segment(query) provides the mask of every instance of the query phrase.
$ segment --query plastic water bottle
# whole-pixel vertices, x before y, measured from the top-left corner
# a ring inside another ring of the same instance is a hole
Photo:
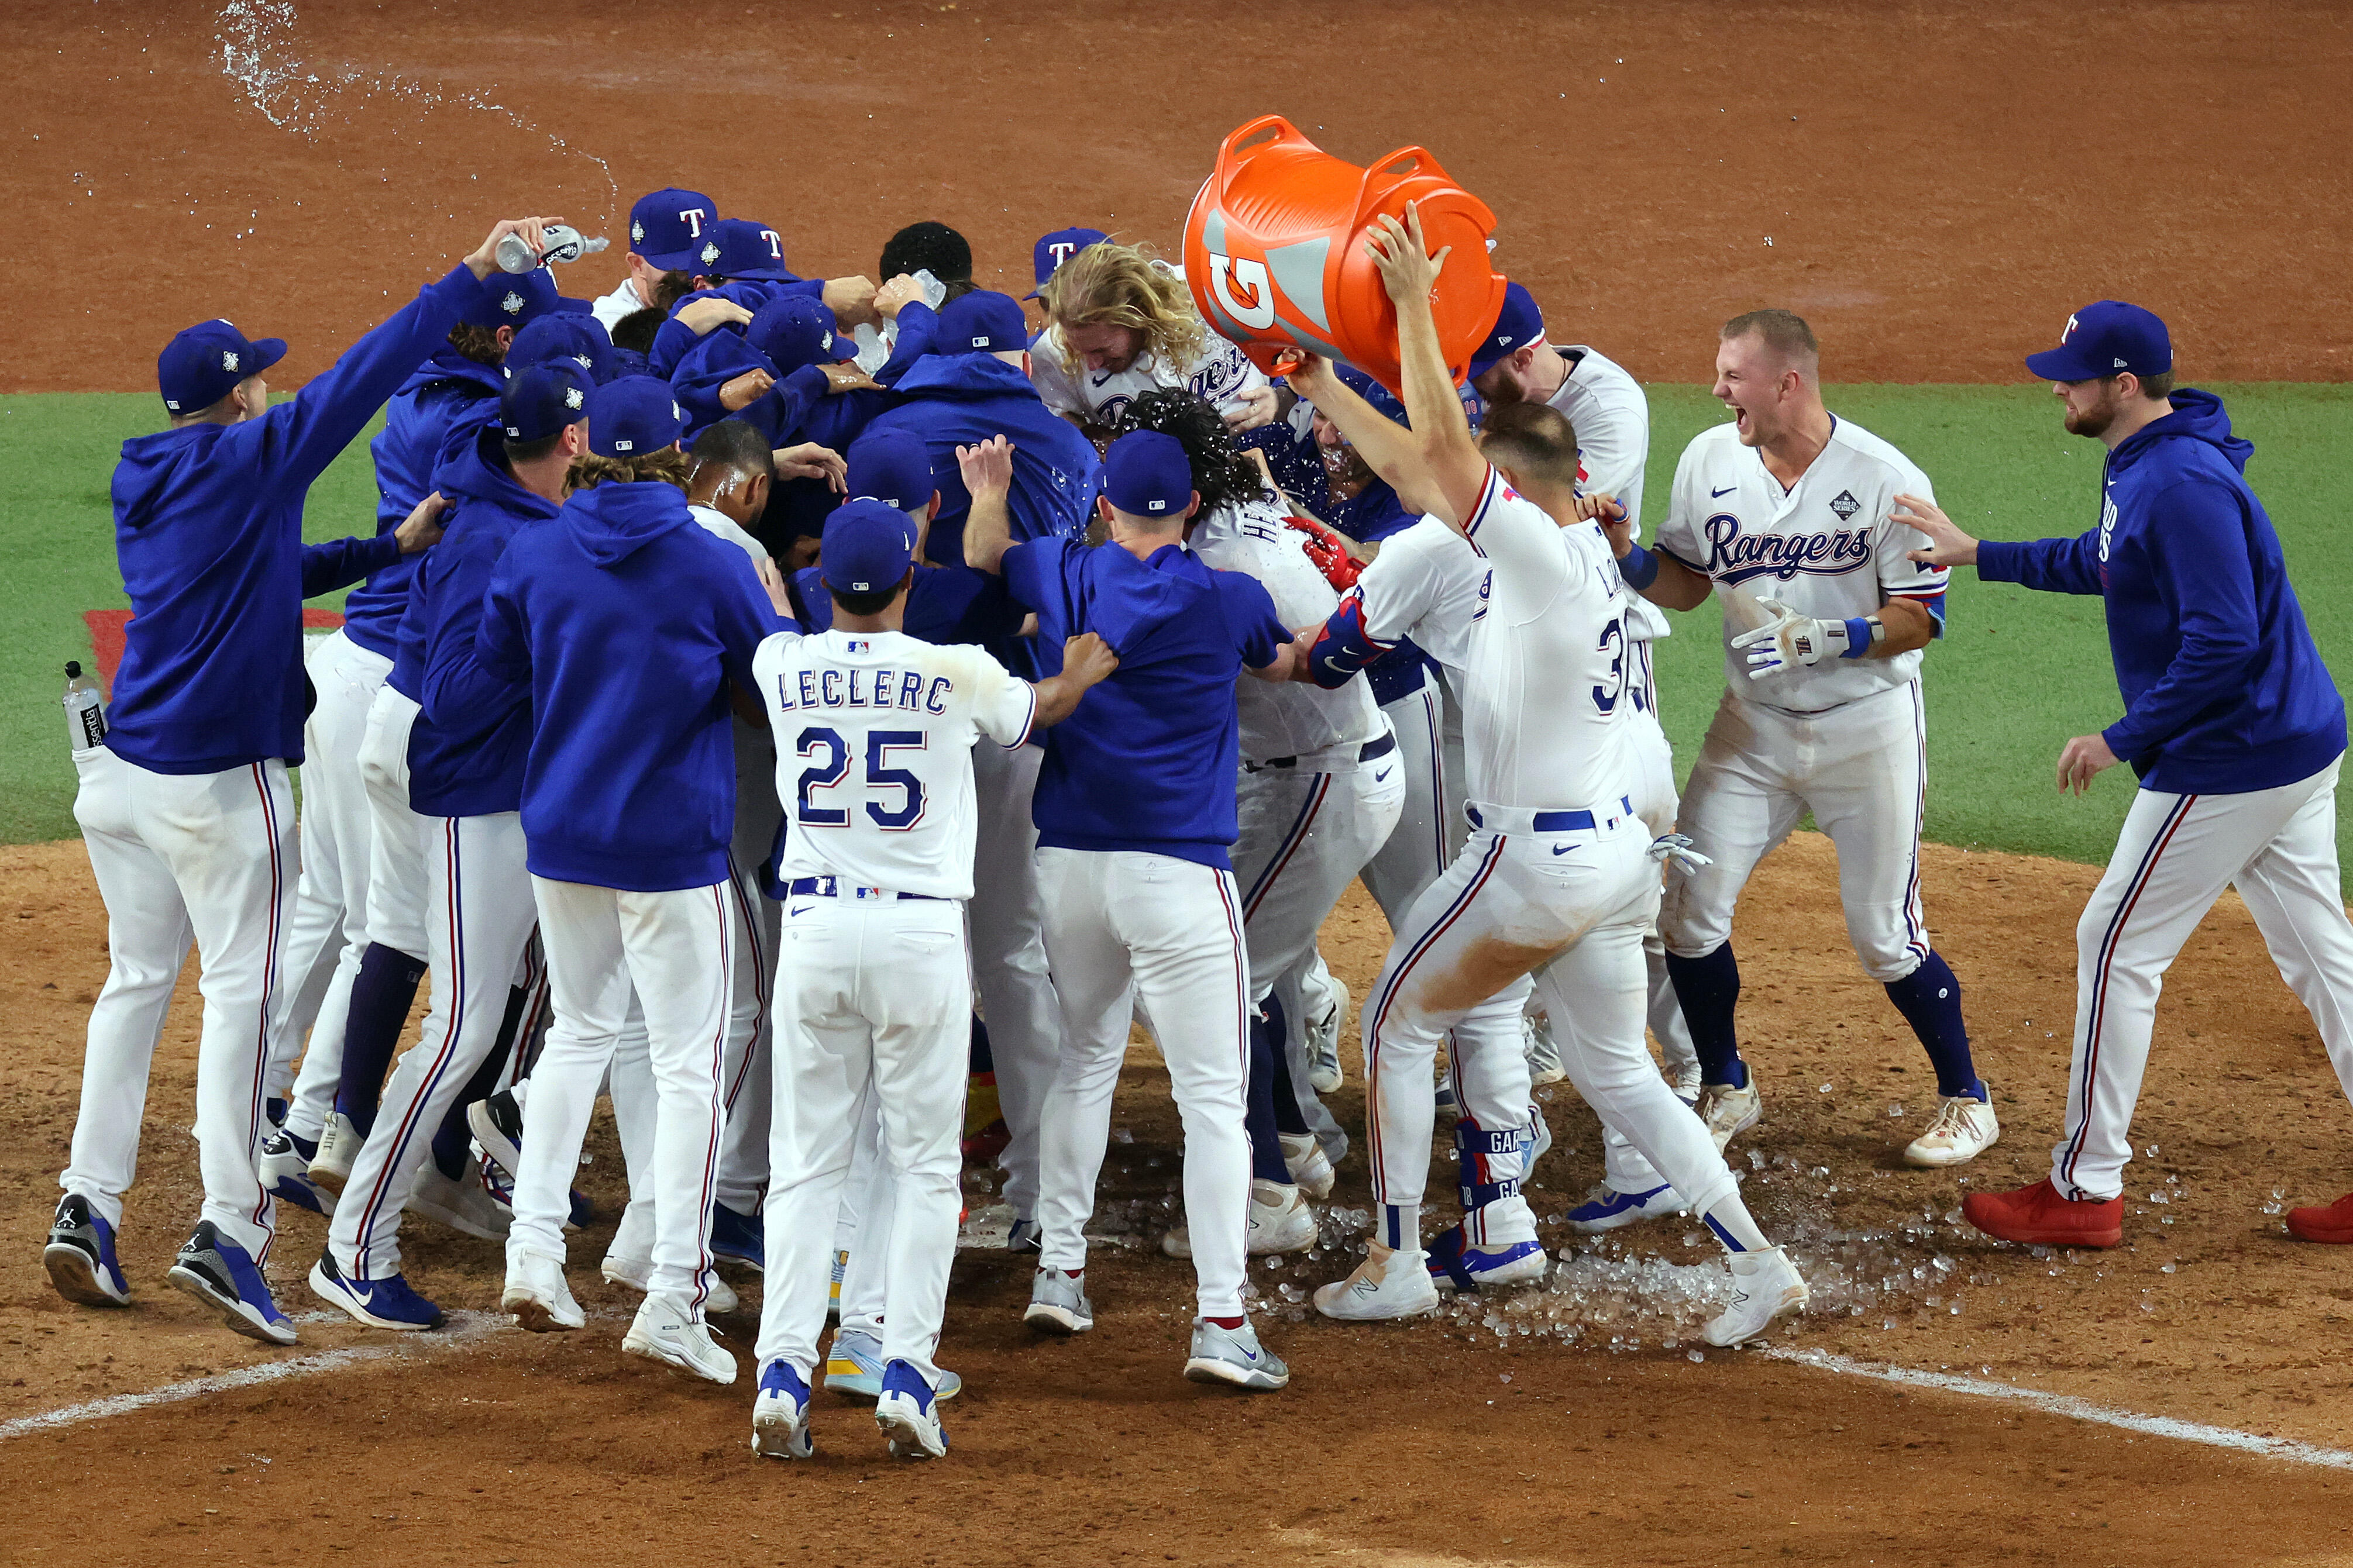
[[[101,693],[97,681],[85,675],[79,661],[69,661],[65,665],[66,682],[62,701],[65,708],[75,751],[90,749],[100,745],[108,731]]]
[[[882,367],[895,350],[897,334],[895,321],[884,321],[880,332],[872,323],[860,323],[851,334],[856,349],[852,361],[870,376]],[[935,311],[945,300],[945,286],[925,268],[911,275],[923,289],[923,301]]]
[[[543,253],[536,253],[522,236],[513,233],[501,237],[493,253],[500,269],[512,274],[523,274],[543,264],[569,263],[607,249],[610,241],[602,237],[587,237],[567,225],[552,225],[543,230],[548,247]]]

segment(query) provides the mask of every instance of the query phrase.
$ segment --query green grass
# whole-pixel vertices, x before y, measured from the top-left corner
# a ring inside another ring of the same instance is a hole
[[[2134,788],[2127,771],[2112,770],[2084,801],[2060,797],[2052,782],[2057,751],[2067,737],[2102,729],[2120,713],[2098,602],[1979,583],[1966,570],[1956,574],[1946,637],[1926,657],[1930,765],[1928,836],[1944,842],[2104,862]],[[83,610],[125,606],[114,566],[107,483],[121,440],[160,426],[154,399],[132,394],[0,396],[0,459],[15,486],[0,501],[0,542],[10,566],[0,608],[10,632],[0,643],[0,842],[71,837],[73,775],[57,701],[64,660],[89,656]],[[1988,538],[2079,533],[2095,521],[2100,447],[2065,435],[2045,388],[1861,385],[1832,389],[1831,407],[1902,448],[1934,479],[1941,502],[1960,524]],[[2331,504],[2353,489],[2353,386],[2267,384],[2218,387],[2257,453],[2248,471],[2281,533],[2300,597],[2323,654],[2341,679],[2353,671],[2353,539],[2338,524]],[[1723,684],[1714,605],[1681,616],[1657,656],[1664,720],[1683,767],[1688,769]],[[1646,526],[1656,528],[1682,447],[1723,411],[1702,387],[1651,387],[1653,434]],[[372,528],[375,487],[364,440],[353,445],[312,489],[305,532],[313,541]]]

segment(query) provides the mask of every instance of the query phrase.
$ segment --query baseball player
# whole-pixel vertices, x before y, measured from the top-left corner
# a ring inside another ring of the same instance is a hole
[[[1250,1005],[1240,894],[1230,869],[1239,751],[1233,683],[1244,668],[1286,679],[1298,655],[1264,588],[1244,574],[1213,571],[1183,547],[1184,523],[1199,507],[1184,447],[1166,434],[1139,430],[1118,438],[1106,457],[1100,510],[1110,542],[1092,551],[1059,538],[1011,542],[1005,498],[1013,478],[1011,453],[1000,439],[958,452],[973,502],[963,543],[967,564],[1004,575],[1014,599],[1034,612],[1048,644],[1093,630],[1120,656],[1121,668],[1050,741],[1034,802],[1046,941],[1062,1014],[1062,1055],[1041,1119],[1040,1260],[1025,1321],[1048,1331],[1086,1332],[1094,1320],[1083,1286],[1086,1223],[1107,1138],[1112,1099],[1135,1004],[1151,1016],[1185,1126],[1184,1198],[1198,1292],[1186,1377],[1262,1391],[1285,1385],[1289,1369],[1260,1342],[1242,1309],[1250,1152],[1244,1123]]]
[[[1588,345],[1550,345],[1539,308],[1525,287],[1507,283],[1503,310],[1491,335],[1472,358],[1470,384],[1492,410],[1524,402],[1552,406],[1567,417],[1578,438],[1580,494],[1613,497],[1640,537],[1641,498],[1650,443],[1649,412],[1643,389],[1629,373]],[[1652,641],[1671,632],[1666,616],[1657,606],[1634,595],[1623,620],[1632,673],[1628,683],[1645,788],[1634,797],[1637,811],[1659,835],[1672,832],[1677,813],[1672,751],[1658,720]],[[1604,1127],[1604,1180],[1587,1202],[1569,1211],[1569,1223],[1580,1231],[1600,1232],[1683,1206],[1620,1134]],[[1664,942],[1655,931],[1644,942],[1649,985],[1648,1023],[1681,1097],[1694,1102],[1701,1088],[1699,1066],[1667,968]],[[1532,1083],[1555,1082],[1564,1075],[1546,1022],[1531,1016]]]
[[[2063,403],[2065,430],[2105,446],[2103,504],[2097,528],[2073,539],[1981,542],[1962,531],[1922,493],[1905,493],[1898,515],[1931,542],[1914,558],[1940,569],[1972,563],[1984,579],[2103,598],[2125,715],[2102,731],[2068,740],[2057,763],[2058,787],[2079,794],[2116,762],[2129,763],[2139,783],[2113,857],[2078,925],[2077,1007],[2064,1138],[2054,1149],[2050,1176],[2016,1191],[1969,1194],[1963,1212],[1978,1229],[2003,1239],[2106,1248],[2122,1241],[2123,1172],[2163,973],[2225,887],[2237,887],[2284,978],[2310,1013],[2343,1089],[2353,1096],[2353,931],[2341,898],[2334,799],[2347,739],[2344,703],[2312,639],[2268,515],[2242,476],[2253,446],[2233,433],[2221,400],[2206,391],[2174,388],[2174,354],[2165,322],[2141,307],[2102,300],[2069,317],[2059,345],[2025,361]],[[2289,1230],[2308,1240],[2353,1244],[2353,1197],[2288,1212]]]
[[[425,913],[432,997],[419,1043],[401,1056],[387,1082],[378,1125],[363,1144],[309,1285],[314,1293],[366,1326],[414,1331],[439,1327],[443,1312],[410,1287],[401,1271],[397,1226],[432,1153],[431,1140],[451,1110],[482,1096],[466,1092],[476,1074],[496,1057],[510,994],[537,927],[519,810],[533,715],[522,692],[483,674],[474,656],[486,589],[505,546],[522,531],[557,515],[571,461],[586,451],[591,379],[570,359],[523,369],[502,393],[499,419],[436,473],[437,489],[454,503],[444,543],[416,575],[407,621],[422,632],[422,710],[408,732],[409,805],[427,823]]]
[[[626,376],[596,390],[589,405],[590,455],[574,461],[570,496],[557,519],[518,534],[501,558],[487,592],[476,656],[488,674],[530,687],[533,729],[522,794],[522,819],[556,1016],[533,1075],[514,1186],[503,1308],[533,1330],[583,1325],[562,1274],[569,1187],[593,1100],[635,991],[645,1019],[659,1100],[653,1161],[657,1211],[650,1287],[621,1348],[712,1381],[731,1384],[737,1367],[703,1322],[711,1277],[710,1211],[722,1124],[718,1079],[727,1036],[733,940],[726,853],[733,825],[733,763],[727,724],[729,679],[750,687],[752,655],[781,619],[745,554],[694,524],[682,494],[690,464],[675,446],[683,420],[664,383]]]
[[[177,334],[158,358],[158,378],[171,428],[126,442],[111,484],[121,573],[133,609],[104,745],[77,752],[77,813],[109,916],[110,976],[91,1014],[79,1110],[44,1261],[61,1295],[84,1305],[121,1306],[130,1297],[113,1247],[136,1162],[150,1061],[190,941],[199,950],[205,1007],[195,1105],[203,1213],[168,1276],[241,1333],[276,1344],[297,1339],[259,1271],[274,1230],[274,1202],[257,1173],[284,927],[293,906],[294,817],[287,765],[301,761],[302,686],[299,601],[353,581],[438,536],[427,509],[389,534],[310,548],[301,545],[301,507],[308,487],[479,298],[500,237],[515,232],[538,244],[542,219],[503,220],[462,264],[362,339],[291,401],[269,407],[265,374],[286,352],[282,340],[250,341],[226,321],[206,321]]]
[[[1049,323],[1033,343],[1030,374],[1046,405],[1079,425],[1098,445],[1107,439],[1129,400],[1154,388],[1181,388],[1213,403],[1236,434],[1271,426],[1288,413],[1296,398],[1287,390],[1275,388],[1237,347],[1208,330],[1195,309],[1180,273],[1136,247],[1100,240],[1077,248],[1043,279],[1036,294]]]
[[[971,897],[976,820],[972,756],[976,740],[1018,747],[1035,725],[1058,723],[1116,664],[1099,637],[1071,638],[1061,673],[1032,688],[976,647],[924,644],[902,631],[917,540],[905,511],[881,500],[849,500],[826,524],[819,571],[834,608],[828,632],[770,637],[754,661],[778,747],[777,791],[794,798],[776,875],[786,892],[784,973],[766,1226],[770,1266],[758,1347],[761,1374],[754,1417],[754,1451],[775,1458],[809,1456],[808,1406],[829,1287],[832,1230],[858,1126],[878,1110],[892,1191],[877,1422],[896,1455],[936,1458],[948,1449],[937,1406],[944,1375],[934,1361],[958,1223],[961,1123],[971,994],[962,904]]]
[[[901,227],[886,241],[880,255],[876,276],[889,280],[927,270],[944,289],[944,304],[975,290],[971,247],[965,237],[953,227],[934,220],[923,220]]]
[[[1237,783],[1239,837],[1233,853],[1236,883],[1241,891],[1253,1009],[1249,1115],[1254,1164],[1247,1247],[1253,1254],[1280,1253],[1311,1245],[1317,1231],[1303,1195],[1328,1196],[1335,1173],[1304,1119],[1295,1089],[1307,1063],[1303,982],[1317,931],[1345,889],[1393,830],[1405,794],[1394,733],[1362,682],[1329,691],[1306,684],[1240,679],[1237,684],[1241,772]],[[1285,626],[1318,625],[1338,603],[1332,584],[1308,552],[1318,532],[1304,520],[1293,522],[1250,458],[1236,451],[1213,406],[1188,393],[1162,389],[1139,395],[1123,413],[1123,428],[1161,430],[1184,445],[1201,506],[1187,533],[1187,546],[1212,569],[1246,574],[1267,589]],[[1189,1257],[1189,1233],[1180,1226],[1164,1237],[1164,1251]]]
[[[940,310],[935,350],[902,377],[894,389],[897,405],[874,418],[864,439],[891,429],[918,436],[928,454],[937,503],[924,542],[927,558],[945,567],[968,565],[962,539],[972,500],[961,476],[956,451],[1002,434],[1011,442],[1014,472],[1005,504],[1014,542],[1083,537],[1094,496],[1100,459],[1085,436],[1046,406],[1030,381],[1027,331],[1018,300],[984,289],[951,301]],[[981,746],[975,755],[981,824],[976,855],[976,891],[969,912],[976,990],[987,1018],[999,1100],[1011,1138],[999,1157],[1006,1174],[1002,1198],[1013,1209],[1008,1245],[1026,1251],[1038,1246],[1039,1117],[1060,1053],[1060,1016],[1043,939],[1032,803],[1045,751],[1035,742],[1013,752]],[[1034,680],[1052,672],[1052,648],[1013,636],[986,643],[990,653],[1013,672]],[[919,578],[916,606],[928,580]]]
[[[1712,864],[1672,881],[1661,915],[1670,968],[1704,1080],[1696,1107],[1721,1146],[1760,1118],[1760,1096],[1738,1054],[1734,1021],[1740,979],[1729,939],[1736,901],[1752,868],[1810,812],[1837,847],[1848,929],[1862,964],[1913,1027],[1937,1073],[1940,1109],[1903,1157],[1914,1166],[1946,1166],[1969,1161],[1999,1137],[1999,1124],[1970,1057],[1958,980],[1931,945],[1922,912],[1918,844],[1925,792],[1925,713],[1919,688],[1921,650],[1942,633],[1947,570],[1910,560],[1917,533],[1894,514],[1896,494],[1929,495],[1926,477],[1891,446],[1823,408],[1816,338],[1803,321],[1784,310],[1736,316],[1721,331],[1715,390],[1736,417],[1694,437],[1682,457],[1656,553],[1632,544],[1622,523],[1611,531],[1630,586],[1670,610],[1695,607],[1716,584],[1741,595],[1726,604],[1727,689],[1683,795],[1679,826]],[[1767,624],[1744,629],[1738,613],[1760,589]]]
[[[1039,300],[1046,283],[1061,266],[1079,251],[1110,238],[1104,231],[1082,226],[1074,226],[1049,232],[1039,238],[1033,247],[1034,290],[1021,298],[1025,303]]]
[[[1703,1331],[1711,1344],[1741,1343],[1806,1303],[1804,1282],[1753,1222],[1718,1149],[1655,1070],[1642,1040],[1642,942],[1659,897],[1651,833],[1634,812],[1621,593],[1600,532],[1561,526],[1520,488],[1575,511],[1575,437],[1558,412],[1534,408],[1473,439],[1443,360],[1430,302],[1446,253],[1428,255],[1415,208],[1403,224],[1384,217],[1367,245],[1398,311],[1408,430],[1390,424],[1311,358],[1293,379],[1407,501],[1455,528],[1492,566],[1488,612],[1472,624],[1463,683],[1468,840],[1453,867],[1415,903],[1365,1010],[1368,1129],[1379,1217],[1377,1237],[1355,1273],[1315,1292],[1317,1309],[1340,1319],[1389,1318],[1429,1310],[1438,1300],[1419,1233],[1433,1109],[1428,1087],[1436,1041],[1462,1016],[1532,971],[1578,1091],[1681,1189],[1731,1257],[1735,1302]],[[1515,1029],[1502,1041],[1500,1070],[1525,1069]],[[1498,1157],[1516,1153],[1517,1131],[1494,1135]],[[1465,1084],[1488,1065],[1464,1061]]]
[[[686,284],[705,231],[719,220],[715,202],[703,194],[667,186],[638,199],[631,210],[626,275],[613,290],[593,302],[594,318],[610,333],[621,320],[640,310],[655,308],[667,276],[678,273],[672,288]]]

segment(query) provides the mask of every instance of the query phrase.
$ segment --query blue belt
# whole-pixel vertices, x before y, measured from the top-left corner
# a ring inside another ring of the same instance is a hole
[[[843,884],[835,876],[798,878],[785,886],[789,897],[844,897],[879,900],[892,898],[902,900],[948,901],[935,896],[906,892],[890,893],[882,889]]]
[[[1393,752],[1397,748],[1396,734],[1392,731],[1363,745],[1356,760],[1360,763],[1368,763]],[[1300,759],[1296,756],[1265,760],[1260,763],[1245,764],[1253,769],[1289,769],[1296,767]]]
[[[1590,809],[1537,812],[1531,820],[1531,830],[1537,833],[1546,833],[1595,830],[1598,822]],[[1465,809],[1470,825],[1475,828],[1482,826],[1481,817],[1475,806],[1466,805]],[[1620,805],[1628,817],[1633,815],[1630,797],[1621,797]]]

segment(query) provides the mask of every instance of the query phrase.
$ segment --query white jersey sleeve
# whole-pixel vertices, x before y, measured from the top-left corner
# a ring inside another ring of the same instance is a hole
[[[724,514],[712,508],[691,503],[689,510],[693,520],[708,532],[744,550],[755,563],[772,559],[770,552],[750,533]]]
[[[1651,425],[1646,395],[1640,383],[1626,370],[1588,346],[1573,345],[1557,351],[1574,360],[1551,404],[1569,419],[1578,441],[1581,494],[1611,496],[1626,508],[1637,543],[1642,541],[1644,482],[1649,453]],[[1635,640],[1651,640],[1671,635],[1665,612],[1638,596],[1630,596],[1625,616],[1628,636]]]
[[[972,717],[981,732],[1008,751],[1017,750],[1027,742],[1034,727],[1038,705],[1036,688],[1027,680],[1015,677],[984,648],[975,645],[944,645],[946,650],[963,656],[970,668],[965,673],[973,697]]]
[[[1560,590],[1569,567],[1561,528],[1546,512],[1511,489],[1498,470],[1489,466],[1477,504],[1464,523],[1463,533],[1473,547],[1492,563],[1492,609],[1511,626],[1522,626],[1544,614]]]
[[[1458,679],[1467,659],[1468,640],[1475,624],[1488,613],[1492,579],[1489,563],[1451,527],[1427,516],[1381,542],[1376,558],[1363,569],[1352,591],[1367,637],[1387,647],[1409,637]]]
[[[1063,340],[1057,326],[1050,325],[1031,345],[1031,382],[1049,409],[1097,425],[1113,426],[1134,398],[1156,389],[1186,389],[1209,402],[1223,415],[1236,411],[1251,390],[1269,384],[1267,377],[1235,345],[1214,333],[1205,333],[1202,352],[1184,366],[1169,366],[1150,352],[1143,354],[1125,371],[1092,371],[1065,364]]]

